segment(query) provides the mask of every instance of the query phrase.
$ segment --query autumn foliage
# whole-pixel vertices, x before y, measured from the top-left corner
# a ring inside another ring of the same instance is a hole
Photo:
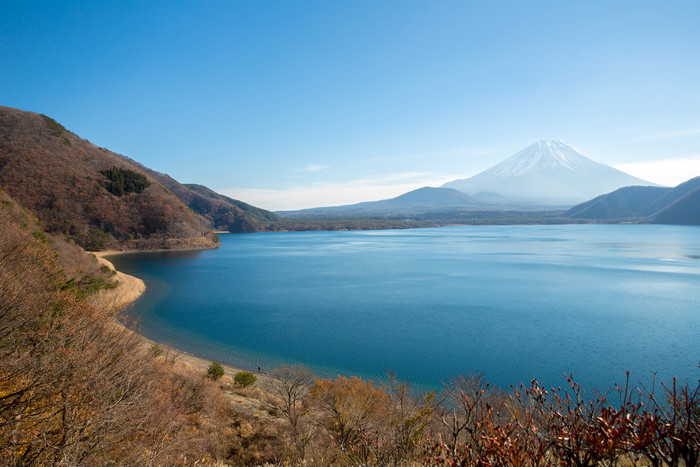
[[[38,217],[44,230],[51,234],[67,236],[87,249],[124,248],[136,249],[181,246],[214,247],[213,238],[208,234],[209,226],[163,186],[148,178],[134,161],[97,146],[73,134],[48,117],[3,106],[0,115],[0,186],[21,205],[29,209]]]
[[[209,380],[164,369],[157,358],[142,348],[132,332],[116,325],[111,311],[94,309],[70,290],[62,290],[64,275],[48,245],[31,235],[33,224],[29,216],[4,196],[0,209],[0,463],[8,465],[101,465],[113,463],[137,465],[174,463],[176,459],[210,459],[217,456],[217,447],[208,440],[216,430],[211,423],[227,411],[220,394]]]
[[[629,386],[617,388],[614,401],[602,396],[588,399],[582,395],[582,388],[569,375],[567,387],[546,390],[534,379],[529,386],[521,386],[506,396],[491,397],[486,388],[478,386],[468,393],[462,393],[463,404],[454,416],[470,422],[466,437],[456,442],[449,436],[441,435],[431,449],[431,463],[436,465],[465,466],[516,465],[521,466],[553,465],[572,466],[623,465],[697,465],[700,446],[700,384],[695,388],[686,384],[680,388],[663,386],[662,395],[642,388],[631,392]]]
[[[546,388],[536,381],[507,390],[492,388],[481,375],[455,377],[439,392],[419,396],[393,375],[378,383],[354,377],[315,378],[302,365],[284,366],[271,372],[272,380],[260,377],[253,388],[235,384],[230,377],[209,378],[205,369],[198,373],[179,365],[158,346],[144,346],[134,333],[116,324],[115,311],[93,308],[80,297],[57,260],[67,255],[79,255],[71,244],[41,232],[29,212],[0,190],[0,465],[348,465],[527,466],[697,466],[700,459],[700,382],[659,382],[650,387],[617,386],[611,395],[588,395],[570,375],[562,388]],[[74,265],[72,277],[87,277],[79,265]],[[79,254],[84,263],[92,260],[83,253]]]

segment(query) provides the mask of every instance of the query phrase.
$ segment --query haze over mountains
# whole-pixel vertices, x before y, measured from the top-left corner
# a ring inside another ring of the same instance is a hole
[[[236,232],[397,228],[483,223],[616,222],[620,221],[700,224],[700,179],[691,180],[675,188],[660,187],[597,162],[559,141],[539,141],[499,164],[471,178],[449,182],[442,187],[424,187],[390,199],[343,206],[310,209],[276,214],[221,195],[202,185],[180,183],[168,176],[78,137],[47,116],[0,106],[0,185],[10,196],[37,215],[47,232],[68,238],[88,249],[121,248],[151,249],[156,248],[209,247],[214,245],[210,229]]]
[[[451,181],[438,188],[425,187],[391,199],[343,206],[308,209],[299,211],[280,213],[287,217],[336,215],[385,215],[390,214],[403,215],[423,213],[433,211],[480,210],[520,210],[565,209],[599,195],[630,185],[655,186],[655,184],[632,176],[614,168],[592,160],[581,152],[559,141],[539,141],[493,167],[470,178]]]
[[[283,211],[278,213],[284,217],[293,218],[313,217],[312,218],[353,216],[354,217],[395,215],[400,216],[410,216],[427,212],[472,209],[478,210],[484,208],[484,203],[473,197],[454,189],[447,188],[424,187],[406,193],[397,197],[385,200],[364,202],[351,205],[328,207],[313,208],[296,211]]]
[[[539,141],[493,167],[472,177],[446,183],[443,187],[456,189],[476,197],[496,193],[500,199],[500,204],[509,203],[531,206],[570,206],[622,187],[636,185],[655,186],[656,184],[637,178],[604,164],[599,163],[560,141]]]
[[[622,222],[626,221],[684,225],[700,225],[700,177],[696,177],[673,188],[661,187],[636,186],[624,187],[575,206],[565,213],[564,216],[579,219]]]

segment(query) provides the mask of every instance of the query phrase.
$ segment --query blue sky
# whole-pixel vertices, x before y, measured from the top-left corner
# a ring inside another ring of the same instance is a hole
[[[700,1],[571,2],[365,1],[191,1],[45,2],[25,0],[0,5],[0,104],[47,114],[81,136],[187,183],[201,183],[223,193],[272,210],[341,204],[391,197],[419,187],[474,175],[540,139],[560,139],[595,159],[651,181],[673,185],[700,173]]]

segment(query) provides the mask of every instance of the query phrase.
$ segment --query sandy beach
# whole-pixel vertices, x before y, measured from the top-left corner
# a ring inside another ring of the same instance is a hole
[[[115,269],[114,265],[103,256],[119,254],[119,252],[108,251],[110,252],[97,252],[95,255],[100,265],[107,266],[117,272],[114,278],[120,283],[115,289],[102,289],[94,296],[89,298],[90,302],[97,307],[118,310],[132,303],[142,295],[146,289],[145,283],[140,279],[123,273]]]
[[[114,278],[119,281],[119,285],[113,289],[104,289],[88,299],[90,303],[97,307],[110,309],[116,312],[136,301],[146,291],[146,284],[140,279],[120,272],[104,257],[128,253],[120,251],[103,251],[94,253],[101,265],[105,265],[115,270],[117,274]],[[177,361],[201,371],[205,373],[212,361],[201,356],[197,356],[175,349],[164,343],[158,343],[135,332],[145,347],[150,348],[155,344],[159,345],[164,352],[168,352]],[[224,382],[238,372],[249,371],[239,367],[228,365],[222,363],[225,371]],[[271,377],[255,372],[257,378],[256,385],[264,390],[267,388]],[[116,315],[114,320],[116,325],[123,327],[123,323],[118,322]]]

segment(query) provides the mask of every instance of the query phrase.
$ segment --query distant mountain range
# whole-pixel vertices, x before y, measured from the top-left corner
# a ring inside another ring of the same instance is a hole
[[[493,167],[470,178],[456,180],[443,184],[444,188],[453,188],[473,196],[486,195],[491,203],[530,206],[568,207],[624,186],[638,185],[655,186],[655,184],[632,176],[607,165],[594,161],[579,151],[559,141],[539,141]]]
[[[455,210],[474,209],[480,209],[484,208],[484,203],[473,197],[454,189],[446,188],[423,187],[391,199],[369,202],[364,202],[351,205],[331,207],[314,208],[295,211],[284,211],[278,212],[282,217],[289,218],[355,217],[370,216],[413,216],[419,214],[438,210],[447,212]]]
[[[579,219],[584,219],[610,221],[629,221],[665,224],[688,225],[700,225],[700,177],[696,177],[681,184],[674,188],[639,186],[624,187],[575,206],[565,213],[564,216]]]
[[[391,199],[342,206],[315,208],[296,211],[278,212],[283,218],[304,218],[378,216],[412,216],[434,212],[448,213],[460,211],[539,210],[563,210],[598,195],[629,185],[656,185],[595,161],[560,141],[540,141],[520,151],[513,156],[491,168],[472,177],[449,182],[438,188],[424,187]]]
[[[490,169],[468,179],[453,181],[441,187],[424,187],[390,199],[340,206],[274,213],[222,195],[204,186],[195,184],[184,185],[165,174],[150,169],[126,157],[96,146],[72,133],[48,116],[0,106],[0,189],[38,218],[44,230],[57,238],[72,241],[90,250],[111,249],[207,248],[216,245],[211,229],[238,232],[294,230],[323,230],[415,227],[467,223],[541,223],[581,221],[626,221],[700,225],[700,177],[673,188],[659,187],[594,161],[559,141],[540,141]],[[594,196],[566,211],[575,200],[592,192]]]

